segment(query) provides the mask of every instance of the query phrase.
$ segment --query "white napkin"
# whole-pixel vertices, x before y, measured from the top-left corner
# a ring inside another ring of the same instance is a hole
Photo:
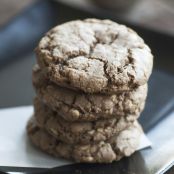
[[[33,107],[31,106],[27,106],[23,107],[18,107],[14,108],[2,109],[0,111],[0,165],[3,166],[24,167],[33,167],[50,168],[73,163],[72,161],[65,160],[52,157],[40,151],[33,146],[32,145],[28,139],[27,135],[26,134],[26,124],[30,116],[32,115],[33,111]],[[151,146],[151,143],[146,136],[147,135],[142,135],[140,145],[137,150],[138,150]]]

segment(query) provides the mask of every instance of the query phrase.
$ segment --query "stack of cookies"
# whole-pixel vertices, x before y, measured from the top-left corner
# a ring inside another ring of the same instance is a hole
[[[118,160],[125,156],[130,156],[137,148],[142,134],[142,130],[137,120],[141,113],[144,107],[147,94],[147,82],[152,71],[153,57],[149,48],[139,36],[134,31],[127,27],[108,20],[87,19],[82,21],[80,20],[69,22],[58,26],[49,31],[42,39],[36,49],[37,63],[33,69],[33,83],[37,96],[34,101],[34,115],[28,123],[27,128],[28,134],[31,140],[37,147],[50,154],[58,157],[62,157],[80,162],[87,162],[91,163],[95,162],[102,163],[106,163]]]

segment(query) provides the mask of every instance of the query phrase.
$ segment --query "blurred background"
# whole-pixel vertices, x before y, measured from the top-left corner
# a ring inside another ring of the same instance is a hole
[[[28,1],[18,0],[1,0],[0,3],[0,27],[4,26],[2,25],[6,23],[7,23],[7,22],[21,11],[28,6],[33,2],[35,1],[33,0]]]
[[[122,23],[132,26],[139,26],[149,30],[164,34],[173,37],[174,33],[174,0],[97,0],[43,0],[32,0],[28,1],[18,0],[0,0],[0,108],[31,104],[34,93],[31,82],[31,70],[35,60],[33,50],[44,33],[53,26],[68,20],[79,18],[98,16],[102,18],[110,18]],[[151,32],[149,37],[154,36]],[[149,39],[144,38],[148,42]]]
[[[121,18],[125,18],[133,22],[138,23],[149,26],[162,31],[164,30],[168,33],[170,34],[174,34],[174,1],[172,0],[106,0],[56,0],[59,2],[63,1],[62,2],[70,4],[79,5],[94,8],[94,6],[97,6],[104,9],[114,13]],[[38,0],[31,0],[27,1],[19,0],[1,0],[0,3],[0,26],[3,26],[5,24],[12,18],[19,13],[32,4]]]

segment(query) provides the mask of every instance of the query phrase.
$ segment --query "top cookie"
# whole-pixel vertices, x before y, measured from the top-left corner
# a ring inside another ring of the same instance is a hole
[[[58,26],[49,31],[41,40],[37,48],[36,49],[37,59],[40,66],[44,71],[46,76],[47,76],[54,82],[61,86],[79,90],[89,93],[95,93],[99,92],[108,93],[119,91],[131,90],[136,87],[146,83],[152,71],[153,57],[149,48],[137,34],[137,33],[123,25],[118,24],[109,20],[86,19],[82,21],[80,20],[69,22]]]

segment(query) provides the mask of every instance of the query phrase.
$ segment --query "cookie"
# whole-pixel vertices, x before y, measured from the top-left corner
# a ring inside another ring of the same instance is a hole
[[[44,77],[41,69],[36,65],[33,69],[33,84],[36,90],[37,96],[54,111],[58,111],[58,114],[62,116],[65,120],[72,121],[92,121],[100,119],[104,119],[114,117],[119,117],[123,116],[130,115],[137,117],[139,116],[141,111],[143,110],[147,94],[147,84],[143,85],[132,91],[112,94],[108,95],[102,94],[90,94],[79,92],[73,90],[60,87],[54,84]]]
[[[120,132],[116,135],[106,141],[102,141],[98,143],[91,143],[87,145],[79,145],[77,144],[71,145],[67,143],[63,143],[62,141],[56,139],[45,131],[45,130],[37,126],[35,120],[33,119],[28,122],[27,129],[28,134],[30,138],[34,145],[51,155],[58,157],[62,157],[68,159],[73,159],[78,162],[95,163],[110,163],[110,162],[119,160],[123,157],[126,156],[130,156],[137,148],[139,144],[142,131],[140,125],[136,122],[126,129]]]
[[[145,44],[142,38],[137,35],[137,33],[123,25],[121,25],[109,20],[88,19],[84,20],[78,20],[65,23],[54,28],[47,33],[41,40],[36,50],[37,59],[40,66],[43,70],[46,77],[60,86],[83,91],[87,93],[114,93],[120,91],[131,90],[138,86],[143,85],[147,82],[152,71],[153,59],[150,48]]]
[[[92,142],[106,141],[106,140],[110,138],[115,134],[119,132],[132,124],[136,119],[136,117],[129,116],[118,118],[114,118],[89,122],[69,122],[65,120],[58,115],[53,111],[50,109],[36,98],[35,97],[34,104],[34,108],[35,112],[34,115],[39,126],[44,128],[51,134],[56,138],[66,143],[75,144],[88,144]]]

